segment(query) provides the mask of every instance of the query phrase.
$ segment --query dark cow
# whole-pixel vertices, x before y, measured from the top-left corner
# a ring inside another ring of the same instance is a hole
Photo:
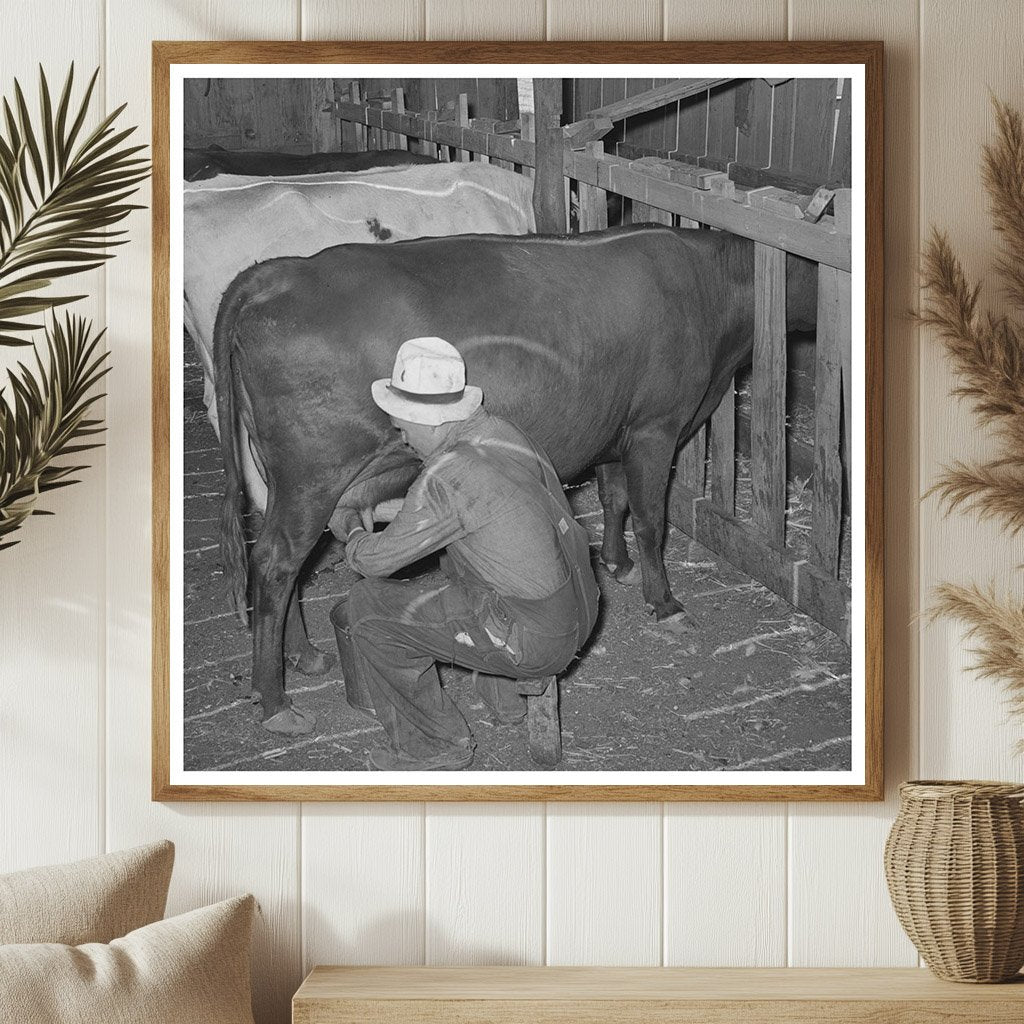
[[[230,151],[217,146],[205,148],[184,148],[184,180],[191,181],[210,179],[222,174],[254,176],[289,176],[330,172],[334,171],[355,172],[377,167],[438,162],[434,158],[400,149],[379,150],[362,152],[320,152],[308,154],[296,154],[258,151]]]
[[[267,471],[269,497],[266,516],[252,555],[254,686],[262,701],[265,720],[289,708],[283,687],[282,641],[301,669],[321,669],[323,656],[309,645],[292,595],[298,572],[339,504],[363,509],[403,494],[419,469],[410,450],[394,443],[394,429],[370,397],[370,381],[389,375],[398,346],[411,336],[440,335],[464,354],[469,380],[483,388],[487,408],[516,422],[548,452],[560,476],[566,482],[596,464],[605,524],[602,559],[621,580],[633,570],[623,534],[624,515],[631,509],[646,602],[660,621],[677,626],[686,615],[670,590],[661,553],[665,530],[667,483],[676,452],[711,415],[736,371],[751,355],[754,321],[753,242],[730,234],[647,225],[567,237],[459,236],[401,242],[390,246],[342,245],[310,257],[273,259],[241,273],[226,292],[217,319],[214,340],[218,410],[227,480],[222,526],[222,551],[238,610],[246,608],[246,578],[240,514],[243,497],[234,423],[240,415]],[[813,325],[816,293],[814,264],[790,259],[788,293],[791,317]],[[279,732],[303,731],[297,715],[281,714]]]

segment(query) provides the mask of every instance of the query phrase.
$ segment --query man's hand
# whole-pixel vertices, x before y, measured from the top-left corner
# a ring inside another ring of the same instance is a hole
[[[404,498],[397,498],[384,501],[376,505],[372,512],[373,521],[392,522],[401,510],[404,503]]]
[[[365,529],[361,512],[354,508],[339,506],[332,515],[328,525],[333,535],[340,541],[347,542],[352,532],[358,529]]]

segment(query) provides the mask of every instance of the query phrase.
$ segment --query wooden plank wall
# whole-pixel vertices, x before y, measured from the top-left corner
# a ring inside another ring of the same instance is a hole
[[[734,162],[736,179],[746,184],[778,184],[809,192],[821,183],[849,186],[851,169],[848,144],[834,145],[839,131],[849,135],[850,87],[834,79],[791,80],[772,87],[761,78],[731,83],[616,124],[605,140],[609,151],[636,157],[644,155],[668,156],[725,171]],[[576,121],[598,106],[665,84],[665,79],[577,79],[568,87],[565,108]]]
[[[768,171],[774,180],[807,190],[823,182],[849,184],[849,148],[833,146],[837,110],[844,128],[849,120],[849,88],[837,95],[836,80],[788,81],[773,88],[760,79],[730,84],[619,122],[605,140],[607,152],[615,153],[621,143],[633,155],[667,155],[724,170],[735,161],[739,179],[754,185],[759,169]],[[268,150],[302,153],[317,149],[316,120],[311,116],[313,93],[308,83],[296,81],[274,89],[266,79],[193,79],[186,83],[185,140],[188,146],[220,145],[229,149]],[[395,89],[402,90],[407,111],[426,113],[457,104],[462,94],[468,99],[468,116],[508,120],[519,116],[515,78],[389,79],[360,78],[363,100],[375,104],[391,101]],[[565,117],[578,121],[590,110],[667,83],[668,79],[596,79],[575,79],[566,84]],[[349,88],[346,80],[324,80],[325,90]]]
[[[926,335],[924,360],[905,311],[915,304],[919,237],[934,222],[949,229],[972,274],[986,270],[994,244],[977,175],[979,145],[991,135],[988,89],[1024,107],[1024,11],[1015,0],[865,0],[853,5],[821,0],[649,0],[627,5],[573,0],[394,0],[342,5],[333,0],[271,0],[247,7],[225,0],[184,5],[144,0],[38,0],[24,9],[3,44],[3,74],[32,82],[40,59],[58,78],[70,58],[83,70],[107,61],[102,85],[108,109],[127,99],[129,119],[149,131],[149,40],[173,38],[725,38],[878,38],[887,41],[886,283],[887,635],[887,801],[868,805],[438,806],[153,805],[149,799],[149,226],[144,214],[131,221],[132,241],[109,268],[86,281],[95,316],[108,324],[114,368],[106,404],[109,443],[81,484],[50,497],[56,516],[30,522],[19,546],[0,555],[0,640],[5,668],[0,694],[0,871],[81,856],[165,835],[178,842],[171,911],[248,888],[264,906],[255,955],[259,1024],[285,1024],[288,998],[304,968],[315,962],[593,962],[746,965],[911,965],[917,957],[892,915],[881,870],[881,849],[895,812],[897,783],[913,776],[1021,778],[1012,750],[1020,728],[1008,724],[996,687],[969,677],[959,627],[913,622],[931,584],[944,577],[1008,583],[1023,551],[967,516],[941,519],[933,502],[916,500],[939,466],[986,443],[962,407],[946,398],[950,381],[935,340]]]
[[[266,80],[238,78],[216,79],[195,79],[187,81],[184,132],[186,145],[199,147],[217,144],[229,149],[266,150],[306,153],[317,149],[310,83],[294,80],[281,88],[271,89]],[[467,96],[469,116],[509,120],[519,116],[516,78],[497,79],[388,79],[358,78],[363,90],[363,101],[378,104],[391,99],[395,89],[402,89],[406,110],[417,113],[441,110],[449,104],[457,104],[462,93]],[[347,92],[349,80],[325,80],[323,89],[332,93],[335,87]]]

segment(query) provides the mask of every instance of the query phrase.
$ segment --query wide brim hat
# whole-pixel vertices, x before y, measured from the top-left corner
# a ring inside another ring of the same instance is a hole
[[[375,380],[371,386],[373,401],[386,413],[401,420],[431,426],[467,419],[482,405],[483,395],[481,388],[465,384],[465,364],[457,349],[445,340],[437,337],[419,337],[405,342],[397,352],[392,377]]]

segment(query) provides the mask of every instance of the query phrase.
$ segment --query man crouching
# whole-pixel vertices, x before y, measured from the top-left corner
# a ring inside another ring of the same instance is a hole
[[[339,507],[330,523],[334,535],[345,541],[348,565],[365,576],[333,610],[349,704],[374,713],[386,731],[391,746],[370,751],[369,767],[386,771],[456,770],[471,764],[475,744],[464,716],[441,686],[435,661],[477,670],[479,692],[502,722],[523,719],[526,704],[513,682],[562,672],[588,638],[598,614],[598,589],[590,563],[587,535],[573,517],[556,474],[547,457],[515,425],[482,409],[482,390],[465,384],[465,365],[457,350],[441,338],[407,340],[399,349],[391,378],[374,381],[371,396],[425,463],[394,520],[379,534],[364,530],[358,510]],[[387,579],[391,573],[443,548],[440,565],[447,581],[439,585]]]

